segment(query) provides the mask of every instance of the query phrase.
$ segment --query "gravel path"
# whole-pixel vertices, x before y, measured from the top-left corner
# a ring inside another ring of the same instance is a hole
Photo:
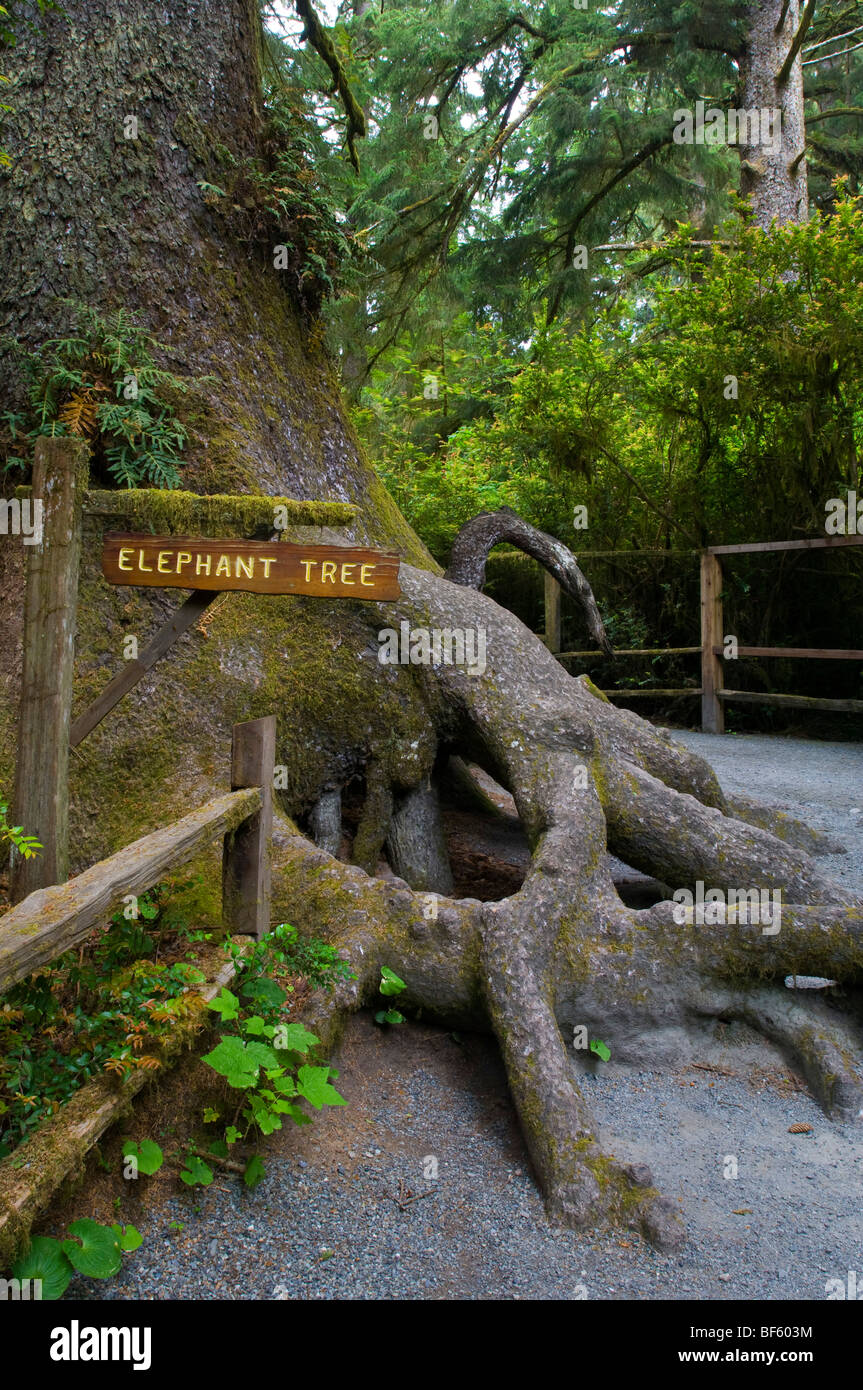
[[[863,896],[863,744],[833,743],[760,735],[711,735],[698,732],[674,730],[671,735],[711,763],[725,792],[743,793],[781,808],[847,846],[847,854],[824,856],[818,863],[848,889]]]
[[[166,1177],[131,1195],[117,1173],[84,1190],[61,1215],[133,1220],[146,1238],[119,1278],[104,1285],[76,1279],[69,1298],[343,1299],[825,1299],[825,1282],[863,1269],[863,1123],[828,1122],[775,1051],[741,1027],[719,1024],[713,1039],[698,1040],[696,1064],[677,1071],[635,1070],[610,1063],[585,1081],[604,1143],[622,1158],[650,1162],[658,1185],[681,1206],[690,1236],[680,1255],[660,1256],[636,1236],[606,1231],[587,1236],[553,1228],[545,1217],[511,1107],[498,1051],[487,1037],[454,1035],[418,1023],[382,1032],[365,1014],[350,1021],[337,1063],[348,1108],[327,1112],[310,1127],[274,1135],[267,1145],[268,1178],[250,1195],[232,1177],[187,1194]],[[847,844],[850,853],[827,861],[843,882],[861,887],[863,747],[759,737],[675,734],[711,760],[724,786],[781,803]],[[811,1124],[810,1134],[791,1135],[790,1124]],[[123,1136],[105,1148],[110,1162]]]

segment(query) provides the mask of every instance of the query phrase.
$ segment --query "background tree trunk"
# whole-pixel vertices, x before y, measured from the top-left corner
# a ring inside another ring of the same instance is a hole
[[[798,53],[786,80],[781,83],[777,80],[801,20],[802,0],[789,0],[783,25],[777,30],[784,6],[783,0],[750,0],[748,11],[748,40],[742,75],[742,108],[762,110],[778,109],[781,114],[781,137],[767,143],[756,144],[742,144],[740,151],[742,163],[741,192],[749,198],[756,222],[766,228],[775,220],[781,223],[806,220],[808,213],[807,169],[805,158],[797,159],[805,147],[802,59]]]

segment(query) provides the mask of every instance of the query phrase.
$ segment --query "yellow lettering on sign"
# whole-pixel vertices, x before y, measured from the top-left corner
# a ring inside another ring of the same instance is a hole
[[[360,582],[361,586],[374,587],[374,580],[366,578],[367,572],[373,571],[375,567],[374,563],[367,563],[362,565],[361,564]]]
[[[191,564],[192,558],[191,552],[177,552],[176,562],[176,571],[178,574],[182,572],[182,567],[184,563]]]
[[[305,575],[305,582],[310,582],[310,571],[312,567],[317,565],[319,561],[311,560],[301,560],[300,563],[304,568],[306,572]]]
[[[138,551],[138,570],[141,572],[152,572],[152,566],[148,566],[144,564],[144,552],[141,550]]]
[[[124,563],[124,557],[133,555],[133,551],[131,548],[123,547],[119,550],[118,567],[121,571],[130,571],[134,568],[131,563],[128,564]]]
[[[230,576],[230,562],[228,556],[222,554],[218,560],[215,572],[215,576],[223,575]]]
[[[212,556],[199,554],[196,557],[196,575],[204,574],[209,576],[211,570]],[[202,563],[206,566],[202,569]]]
[[[159,573],[166,573],[170,572],[168,563],[172,557],[171,552],[165,551],[159,551],[157,559],[157,568]]]
[[[353,571],[356,567],[356,563],[343,563],[341,567],[341,582],[346,585],[353,585],[357,582],[349,577],[347,571]]]
[[[254,575],[254,557],[250,557],[246,560],[238,556],[235,563],[235,578],[241,578],[241,571],[244,577],[252,579]]]
[[[264,578],[268,580],[270,567],[275,563],[275,557],[261,557],[261,562],[264,568]]]
[[[321,579],[322,583],[336,581],[336,573],[337,567],[335,562],[325,561],[321,565]]]

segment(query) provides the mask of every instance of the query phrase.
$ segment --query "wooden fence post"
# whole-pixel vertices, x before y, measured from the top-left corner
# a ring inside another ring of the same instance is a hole
[[[272,805],[275,752],[276,722],[275,715],[233,725],[232,766],[232,790],[260,786],[262,803],[261,810],[224,838],[223,863],[223,923],[228,934],[249,935],[259,940],[270,930]]]
[[[559,653],[561,649],[561,589],[559,583],[548,571],[544,571],[544,599],[545,627],[544,640],[549,650],[553,653]]]
[[[31,860],[12,855],[11,898],[16,903],[36,889],[67,881],[68,873],[68,766],[83,498],[88,483],[89,447],[84,440],[45,437],[36,440],[32,476],[31,505],[41,504],[42,542],[28,547],[23,627],[23,656],[14,801],[14,820],[42,843],[43,849]]]
[[[722,577],[721,563],[716,556],[705,551],[702,555],[700,581],[701,591],[702,689],[702,731],[719,734],[724,733],[724,709],[722,701],[717,692],[723,688],[723,671],[721,660],[714,651],[715,645],[721,645],[723,640]]]

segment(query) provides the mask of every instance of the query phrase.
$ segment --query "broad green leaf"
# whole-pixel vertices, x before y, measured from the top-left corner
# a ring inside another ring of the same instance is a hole
[[[203,1119],[204,1123],[211,1123],[219,1120],[220,1116],[219,1111],[211,1107],[205,1107],[203,1113]]]
[[[280,1069],[279,1059],[272,1047],[267,1044],[255,1040],[245,1043],[245,1049],[248,1056],[258,1062],[259,1066],[269,1069]]]
[[[89,1218],[84,1218],[71,1224],[68,1229],[70,1236],[76,1238],[63,1241],[63,1251],[74,1268],[88,1277],[107,1278],[116,1274],[121,1266],[121,1250],[116,1236],[112,1228],[104,1226]]]
[[[607,1045],[601,1039],[592,1039],[589,1045],[591,1051],[600,1057],[604,1061],[610,1060],[611,1052]]]
[[[224,987],[221,993],[209,1002],[208,1007],[220,1014],[224,1023],[237,1018],[239,1010],[239,999]]]
[[[225,1132],[226,1143],[230,1145],[236,1142],[242,1137],[242,1131],[233,1126],[228,1126]]]
[[[380,992],[385,996],[396,995],[406,988],[405,982],[386,966],[381,966],[381,977]]]
[[[164,1160],[163,1152],[158,1144],[151,1140],[146,1139],[139,1145],[134,1141],[126,1141],[121,1149],[124,1156],[131,1156],[136,1159],[138,1172],[147,1176],[152,1175],[159,1170]]]
[[[197,1155],[187,1157],[188,1168],[180,1173],[180,1178],[185,1184],[190,1186],[198,1184],[206,1186],[212,1182],[214,1177],[212,1169],[211,1169]]]
[[[244,1173],[244,1181],[247,1186],[251,1188],[255,1187],[261,1182],[265,1175],[265,1168],[262,1159],[256,1154],[249,1160]]]
[[[256,1015],[243,1022],[243,1028],[246,1033],[253,1036],[259,1036],[265,1034],[266,1026],[264,1020]]]
[[[273,1008],[283,1003],[287,997],[286,991],[269,978],[262,976],[246,981],[241,987],[241,993],[244,998],[256,1004],[261,1004]]]
[[[42,1280],[42,1300],[53,1301],[62,1297],[72,1277],[73,1269],[59,1241],[48,1237],[33,1237],[28,1250],[11,1268],[12,1277],[22,1280]]]
[[[314,1108],[321,1109],[324,1105],[341,1106],[347,1103],[329,1082],[330,1070],[328,1066],[316,1066],[304,1065],[299,1070],[297,1076],[297,1090]]]
[[[273,1039],[273,1045],[279,1050],[295,1051],[299,1053],[306,1053],[320,1041],[318,1037],[307,1030],[299,1023],[277,1025]]]
[[[220,1075],[224,1076],[232,1087],[239,1089],[245,1089],[254,1085],[257,1080],[260,1069],[260,1061],[248,1052],[244,1041],[234,1036],[223,1036],[216,1048],[201,1059],[209,1065]]]
[[[111,1230],[115,1233],[121,1252],[132,1252],[142,1244],[143,1238],[134,1225],[129,1224],[124,1228],[117,1224],[112,1224]]]
[[[171,969],[171,973],[174,979],[176,979],[187,984],[193,984],[205,982],[206,976],[197,966],[181,962],[174,965]]]

